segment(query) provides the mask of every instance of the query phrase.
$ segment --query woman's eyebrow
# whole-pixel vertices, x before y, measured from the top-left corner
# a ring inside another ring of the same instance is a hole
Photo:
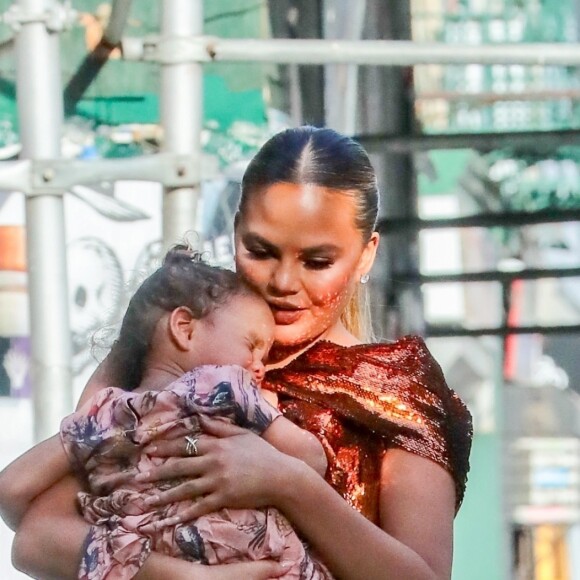
[[[335,256],[341,252],[341,248],[336,245],[328,243],[329,244],[322,244],[301,249],[300,254],[304,256],[310,256],[324,254],[324,255]],[[279,250],[278,247],[258,234],[253,232],[248,232],[242,235],[242,239],[245,245],[252,244],[258,244],[263,248],[277,254]]]
[[[301,252],[302,255],[310,256],[315,255],[319,255],[323,254],[329,256],[334,256],[340,253],[340,248],[333,244],[321,244],[321,245],[304,248]]]
[[[249,232],[242,235],[242,239],[245,245],[254,243],[260,245],[266,249],[273,250],[277,250],[276,246],[261,236],[255,233]]]

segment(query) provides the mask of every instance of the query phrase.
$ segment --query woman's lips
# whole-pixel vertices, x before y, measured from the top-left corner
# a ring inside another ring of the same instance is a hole
[[[301,316],[304,310],[300,309],[283,309],[272,307],[272,311],[275,321],[276,325],[289,325],[295,323]]]

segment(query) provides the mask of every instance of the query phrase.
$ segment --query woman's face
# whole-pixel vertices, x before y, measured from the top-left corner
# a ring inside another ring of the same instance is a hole
[[[378,234],[374,234],[368,243],[364,242],[362,234],[355,226],[355,202],[350,195],[314,185],[299,185],[287,183],[278,183],[250,196],[236,226],[235,241],[237,270],[259,291],[269,304],[275,319],[275,342],[280,345],[300,345],[320,337],[329,339],[341,328],[340,317],[362,275],[370,269],[376,252]]]

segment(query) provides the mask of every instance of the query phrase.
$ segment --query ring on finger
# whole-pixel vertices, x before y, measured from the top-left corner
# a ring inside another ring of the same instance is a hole
[[[196,457],[200,454],[197,445],[199,439],[188,435],[189,436],[185,436],[185,452],[187,456],[192,457]]]

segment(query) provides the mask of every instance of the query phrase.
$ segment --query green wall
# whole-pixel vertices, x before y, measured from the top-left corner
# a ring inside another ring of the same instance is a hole
[[[503,529],[504,521],[502,501],[502,492],[501,463],[502,451],[499,438],[496,434],[474,435],[471,457],[471,467],[465,500],[455,522],[455,540],[453,580],[506,580],[509,576],[508,548]]]

